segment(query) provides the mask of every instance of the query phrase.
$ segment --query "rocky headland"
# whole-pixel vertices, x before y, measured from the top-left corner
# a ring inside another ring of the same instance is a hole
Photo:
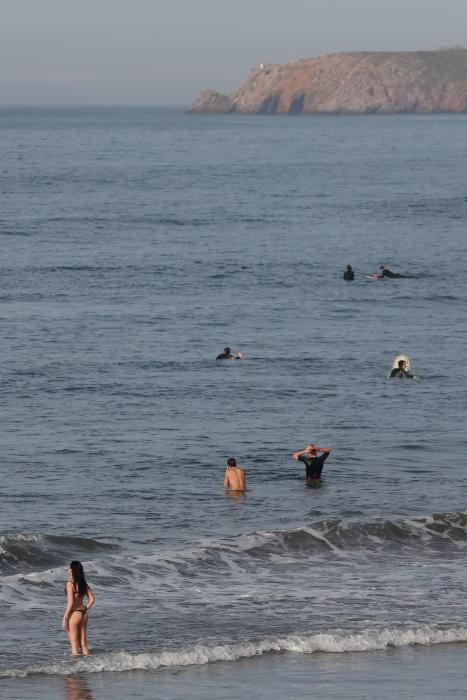
[[[280,114],[399,113],[456,113],[467,112],[467,49],[456,48],[431,51],[403,52],[354,52],[330,54],[282,65],[266,64],[254,69],[238,90],[227,96],[211,90],[201,93],[190,108],[190,112],[215,113]]]

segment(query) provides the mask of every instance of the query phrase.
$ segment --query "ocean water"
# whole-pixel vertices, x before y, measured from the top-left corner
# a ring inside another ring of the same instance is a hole
[[[370,688],[376,677],[382,697],[464,697],[463,657],[467,640],[466,326],[467,116],[296,117],[194,116],[177,109],[0,109],[0,353],[0,491],[0,689],[7,700],[117,698],[238,698],[256,687],[256,697],[309,697],[311,678],[318,698],[337,698],[357,678],[354,697],[374,697]],[[91,658],[71,662],[66,637],[60,629],[68,561],[81,558],[97,600],[90,617]],[[312,440],[332,448],[319,489],[305,487],[303,469],[290,455]],[[223,494],[223,470],[232,455],[247,469],[247,495],[234,498]],[[387,372],[396,353],[407,352],[419,382],[387,380]],[[365,278],[383,264],[410,277],[373,282]],[[245,353],[244,361],[216,363],[214,359],[226,344]],[[343,283],[342,272],[348,262],[357,270],[355,283]]]

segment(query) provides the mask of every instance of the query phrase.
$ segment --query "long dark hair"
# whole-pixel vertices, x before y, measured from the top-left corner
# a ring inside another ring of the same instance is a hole
[[[70,567],[72,574],[73,584],[76,590],[81,597],[87,594],[89,588],[85,578],[84,573],[83,567],[80,561],[75,560],[70,562]]]

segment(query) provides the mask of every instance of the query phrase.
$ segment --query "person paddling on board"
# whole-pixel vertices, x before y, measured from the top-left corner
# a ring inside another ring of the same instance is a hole
[[[404,275],[397,273],[395,273],[382,265],[379,267],[378,274],[375,276],[379,279],[388,278],[401,278],[405,277]]]
[[[242,493],[246,491],[246,477],[244,469],[238,466],[234,457],[227,460],[227,467],[224,476],[224,489],[238,493]]]
[[[230,347],[225,347],[222,353],[219,354],[216,358],[216,360],[237,360],[242,359],[243,356],[241,352],[236,353],[235,355],[231,354],[231,352]]]
[[[390,378],[403,378],[416,379],[416,376],[410,373],[407,369],[407,364],[406,360],[402,359],[398,361],[398,366],[393,369],[390,374]]]
[[[350,264],[346,266],[346,270],[344,271],[343,278],[346,281],[354,281],[355,277],[354,272],[351,265]]]
[[[327,459],[331,451],[331,448],[318,447],[315,443],[310,443],[305,449],[292,454],[293,458],[304,463],[306,467],[306,480],[308,481],[322,478],[320,477],[323,469],[325,460]]]

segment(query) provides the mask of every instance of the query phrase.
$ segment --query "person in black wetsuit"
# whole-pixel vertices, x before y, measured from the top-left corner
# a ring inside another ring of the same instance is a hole
[[[229,359],[234,359],[234,356],[232,355],[229,347],[225,347],[223,352],[219,354],[216,358],[216,360]]]
[[[344,272],[343,279],[346,281],[354,281],[355,277],[354,276],[354,272],[350,264],[346,266],[346,270]]]
[[[414,379],[415,375],[410,374],[406,368],[407,364],[405,360],[401,359],[398,363],[398,367],[393,369],[390,374],[390,378],[405,378]]]
[[[243,359],[243,353],[241,352],[237,352],[233,355],[229,347],[225,347],[223,352],[219,354],[216,358],[216,360],[239,360]]]
[[[401,278],[405,277],[404,275],[397,273],[395,273],[391,271],[383,266],[380,266],[379,268],[377,277],[380,279],[385,277],[390,278]]]
[[[292,454],[293,458],[304,463],[306,467],[306,479],[307,481],[321,478],[321,474],[323,469],[325,460],[327,459],[332,449],[319,447],[315,444],[311,443],[305,449]]]

